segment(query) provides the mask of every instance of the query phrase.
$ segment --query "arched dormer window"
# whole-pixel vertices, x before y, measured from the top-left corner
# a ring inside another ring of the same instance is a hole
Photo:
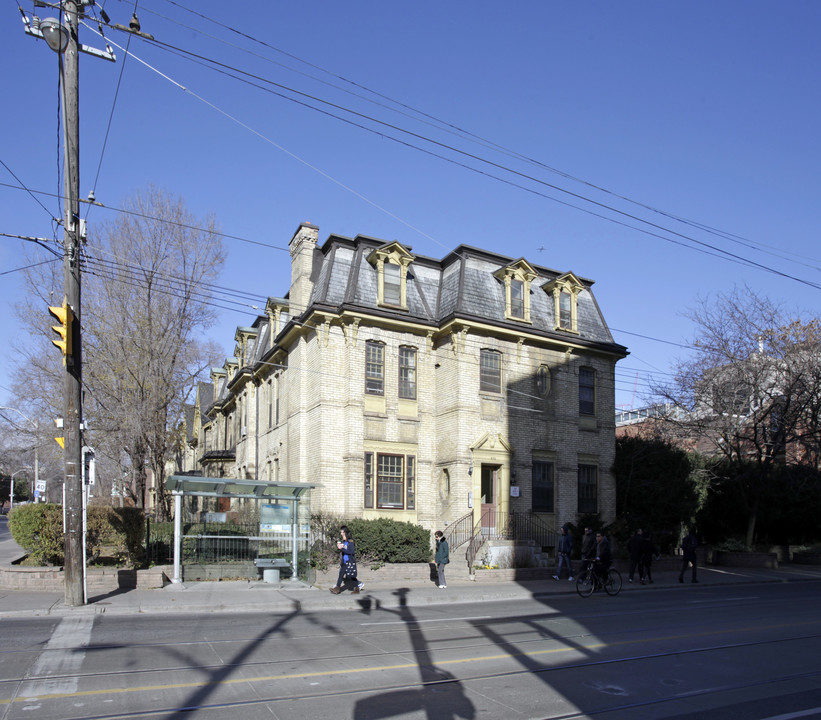
[[[567,273],[541,286],[545,291],[553,296],[554,304],[554,329],[578,334],[578,320],[577,303],[579,293],[584,289],[584,285],[571,273]]]
[[[533,267],[523,258],[495,271],[494,276],[505,284],[505,319],[531,323],[530,312],[530,284],[538,276]]]
[[[407,310],[407,283],[408,267],[414,258],[403,245],[397,242],[392,242],[372,251],[367,258],[368,262],[376,268],[378,276],[377,286],[378,288],[377,305]]]

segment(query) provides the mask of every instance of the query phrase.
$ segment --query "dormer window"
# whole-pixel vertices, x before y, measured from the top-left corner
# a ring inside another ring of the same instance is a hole
[[[377,305],[407,310],[407,286],[408,268],[414,258],[399,242],[392,242],[374,250],[367,257],[368,262],[376,268],[377,274]]]
[[[541,286],[545,291],[553,296],[554,304],[554,329],[578,334],[578,296],[585,286],[571,273],[567,273]]]
[[[538,276],[532,265],[521,259],[494,272],[495,277],[504,283],[505,289],[505,319],[530,323],[530,284]]]
[[[401,270],[400,266],[389,261],[386,261],[383,266],[383,300],[385,304],[402,306]]]

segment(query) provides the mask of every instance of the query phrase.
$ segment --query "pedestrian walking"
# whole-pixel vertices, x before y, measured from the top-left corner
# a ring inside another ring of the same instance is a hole
[[[442,531],[439,530],[435,532],[436,543],[435,560],[437,568],[438,578],[438,587],[446,590],[445,567],[449,562],[449,547],[447,539],[444,536]]]
[[[344,525],[340,528],[341,541],[337,541],[337,547],[340,551],[340,569],[336,585],[330,589],[331,593],[338,594],[351,583],[353,585],[352,594],[359,594],[361,589],[364,587],[364,583],[359,581],[357,575],[357,567],[355,553],[356,552],[354,539],[348,527]]]
[[[642,553],[643,542],[642,529],[638,528],[630,538],[627,543],[627,549],[629,557],[629,567],[628,582],[633,583],[635,571],[640,562]]]
[[[563,566],[567,568],[569,582],[574,579],[573,574],[571,558],[571,554],[573,549],[573,538],[569,531],[569,526],[566,524],[561,527],[557,550],[558,558],[557,569],[556,573],[553,577],[554,580],[559,580]]]
[[[684,574],[687,569],[689,563],[692,565],[692,577],[691,582],[694,583],[700,582],[697,579],[697,557],[696,550],[699,544],[695,531],[691,528],[684,540],[681,547],[683,556],[682,566],[679,578],[680,583],[684,583]]]
[[[639,566],[639,574],[641,584],[649,583],[653,584],[651,568],[653,560],[658,554],[658,550],[652,540],[652,533],[644,530],[643,537],[641,555]]]

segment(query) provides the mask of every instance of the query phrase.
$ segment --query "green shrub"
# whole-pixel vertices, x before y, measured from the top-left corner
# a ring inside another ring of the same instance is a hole
[[[356,544],[356,553],[358,562],[376,566],[386,563],[414,563],[431,561],[431,532],[413,523],[395,521],[388,518],[366,519],[357,518],[346,520],[337,516],[316,514],[311,517],[312,528],[316,539],[311,550],[311,565],[323,571],[330,566],[338,564],[340,557],[335,543],[339,538],[339,527],[346,524],[350,529]]]
[[[89,506],[87,510],[87,534],[86,539],[87,559],[94,560],[105,550],[104,554],[113,556],[118,563],[127,563],[134,566],[141,562],[144,552],[143,543],[145,532],[145,523],[144,512],[137,508],[130,507],[116,508],[108,506]]]
[[[742,541],[735,538],[727,538],[714,546],[714,551],[735,552],[749,552],[750,548]]]
[[[14,541],[24,549],[34,563],[42,565],[62,565],[64,553],[64,536],[62,526],[62,506],[48,503],[34,503],[16,506],[9,515],[8,526]]]
[[[115,508],[104,506],[89,506],[87,510],[86,559],[93,561],[99,558],[104,548],[119,562],[127,562],[135,566],[141,559],[145,525],[143,511],[135,508]],[[64,543],[62,505],[36,503],[19,506],[9,515],[9,528],[15,541],[27,551],[32,562],[47,565],[54,564],[58,565],[64,563]]]

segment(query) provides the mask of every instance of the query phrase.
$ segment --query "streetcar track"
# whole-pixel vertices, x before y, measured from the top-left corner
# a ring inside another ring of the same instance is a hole
[[[457,685],[525,675],[541,675],[563,671],[585,669],[625,662],[649,661],[678,656],[745,648],[817,638],[821,635],[797,637],[724,644],[622,657],[601,659],[544,667],[478,674],[380,686],[377,691],[373,687],[327,692],[301,693],[275,697],[265,697],[227,702],[166,707],[157,709],[84,716],[85,720],[110,720],[114,718],[148,717],[173,713],[248,707],[272,703],[338,698],[389,692],[413,690],[451,684]],[[821,676],[821,670],[799,672],[681,692],[668,697],[610,706],[604,708],[544,717],[544,720],[571,720],[654,705],[678,702],[689,698],[710,696],[765,684],[773,684]],[[146,688],[128,688],[108,691],[79,691],[74,693],[49,696],[49,700],[92,695],[140,692]],[[309,673],[280,678],[244,678],[229,682],[254,684],[279,679],[296,679],[328,673]],[[218,684],[211,682],[196,682],[167,686],[177,688],[195,688]],[[450,663],[464,663],[464,660],[438,662],[428,667],[435,670]],[[0,701],[0,705],[22,702],[22,698],[9,701]],[[369,671],[381,671],[385,668],[370,668]],[[539,653],[517,653],[531,656]],[[363,672],[359,668],[349,672]],[[347,673],[343,669],[339,674]]]
[[[350,662],[351,656],[347,655],[302,659],[295,658],[223,664],[193,665],[122,671],[78,673],[45,676],[50,680],[98,677],[128,677],[154,673],[166,673],[174,671],[197,672],[245,667],[275,666],[318,660],[324,662],[343,660]],[[821,633],[816,634],[736,643],[724,643],[718,645],[667,651],[652,654],[574,663],[532,670],[536,672],[608,664],[616,662],[656,659],[713,651],[770,645],[779,643],[821,638]],[[407,662],[395,667],[422,667],[435,668],[450,664],[459,664],[502,657],[517,658],[583,650],[587,651],[648,642],[647,639],[621,641],[610,644],[600,643],[582,647],[569,645],[548,649],[523,652],[516,650],[501,655],[476,657],[469,659],[440,660],[435,663],[423,663]],[[430,655],[431,650],[406,650],[383,651],[356,655],[357,660],[396,656]],[[268,675],[255,678],[243,678],[237,681],[253,684],[258,682],[283,679],[294,679],[326,675],[325,671],[272,676]],[[517,644],[512,641],[465,646],[447,647],[447,651],[487,647],[491,650]],[[371,672],[386,668],[374,667],[339,669],[336,674]],[[100,694],[100,691],[79,691],[75,693],[57,693],[46,696],[51,698],[80,696],[84,694]],[[45,679],[39,676],[2,680],[0,684],[27,682]],[[198,687],[212,683],[200,682],[174,684],[170,687]],[[655,642],[680,639],[684,636],[671,636],[649,639]],[[561,639],[600,637],[591,632]],[[519,642],[518,645],[545,642],[545,637]],[[750,628],[738,628],[733,630],[723,630],[722,634],[747,632]],[[141,687],[107,691],[115,694],[121,692],[133,692]],[[793,625],[777,625],[768,629],[791,627]],[[0,705],[9,704],[10,700],[0,700]],[[716,634],[711,632],[697,635],[707,635]],[[692,634],[685,637],[696,637]]]

